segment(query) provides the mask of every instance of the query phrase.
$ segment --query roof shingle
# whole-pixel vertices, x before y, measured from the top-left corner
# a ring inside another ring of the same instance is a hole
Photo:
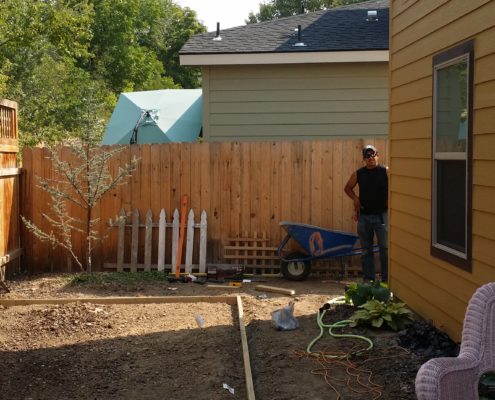
[[[181,50],[179,54],[220,54],[310,52],[333,51],[388,50],[389,42],[389,0],[372,0],[362,3],[304,14],[222,30],[220,33],[222,40],[217,41],[213,39],[216,33],[212,32],[197,35],[189,39]],[[307,46],[293,46],[298,40],[297,28],[300,24],[302,29],[302,41]],[[367,10],[377,10],[377,20],[368,22],[367,15]]]

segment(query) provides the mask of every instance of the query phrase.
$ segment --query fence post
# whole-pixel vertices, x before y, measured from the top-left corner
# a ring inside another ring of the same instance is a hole
[[[178,209],[175,209],[173,216],[173,221],[172,225],[173,229],[172,238],[172,267],[171,272],[174,273],[176,272],[177,255],[179,238],[179,229],[180,225],[179,218],[179,213]]]
[[[160,213],[159,225],[158,248],[158,271],[164,271],[165,261],[165,255],[166,233],[166,214],[163,208]]]
[[[132,231],[131,254],[131,272],[137,272],[138,245],[139,235],[139,210],[135,209],[133,216],[132,227]]]
[[[189,274],[191,270],[193,251],[194,237],[194,212],[191,208],[188,215],[187,230],[187,240],[186,247],[185,268],[185,272]]]
[[[200,229],[200,241],[199,264],[199,273],[206,273],[206,256],[207,234],[207,214],[204,209],[201,214]]]
[[[144,272],[150,272],[151,270],[152,242],[152,212],[150,208],[146,214],[145,235],[145,243]]]

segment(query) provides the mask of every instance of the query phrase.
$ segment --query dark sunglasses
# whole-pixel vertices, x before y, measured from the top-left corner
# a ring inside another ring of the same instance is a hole
[[[365,159],[374,158],[377,156],[377,153],[367,153],[369,154],[365,154],[363,158]]]

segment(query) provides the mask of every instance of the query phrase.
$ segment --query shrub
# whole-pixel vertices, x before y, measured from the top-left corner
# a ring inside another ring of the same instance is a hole
[[[349,319],[353,322],[349,325],[353,327],[360,325],[367,324],[380,329],[384,323],[390,328],[395,331],[402,329],[412,321],[412,316],[410,311],[406,307],[404,303],[387,302],[387,303],[373,299],[368,301],[364,304],[359,306],[360,309],[355,312]]]
[[[351,283],[346,289],[345,294],[346,303],[352,303],[355,307],[360,306],[364,304],[368,301],[374,299],[386,303],[390,300],[391,294],[390,290],[388,288],[386,283],[378,282],[371,282],[368,284],[355,283]]]

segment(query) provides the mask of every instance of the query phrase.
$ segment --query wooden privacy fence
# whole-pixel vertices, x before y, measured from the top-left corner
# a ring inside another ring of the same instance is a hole
[[[21,173],[21,169],[17,167],[18,140],[17,117],[17,103],[7,100],[0,100],[0,210],[0,286],[7,290],[3,282],[5,275],[7,266],[17,264],[16,268],[19,268],[19,257],[22,253],[20,246],[19,206],[20,202],[19,195],[19,177]]]
[[[146,214],[145,223],[140,223],[140,214],[137,208],[132,215],[132,223],[128,225],[125,210],[121,208],[118,223],[113,225],[118,228],[117,263],[105,263],[104,268],[120,271],[127,269],[134,273],[139,269],[146,271],[154,269],[165,271],[167,228],[172,228],[171,265],[166,265],[172,272],[176,271],[179,246],[179,239],[180,217],[178,209],[175,209],[172,223],[166,223],[166,213],[163,208],[160,212],[159,223],[152,222],[153,214],[150,208]],[[202,210],[200,223],[195,223],[195,212],[191,209],[188,214],[186,231],[187,235],[184,270],[187,274],[193,272],[193,256],[195,228],[200,230],[199,249],[199,262],[196,269],[200,272],[205,273],[206,269],[207,212]],[[143,264],[138,264],[139,238],[139,228],[145,228],[144,245],[144,253]],[[157,263],[152,263],[153,228],[158,228],[158,240]],[[125,259],[126,228],[131,228],[130,261],[126,264]]]
[[[121,209],[130,210],[138,209],[143,215],[149,209],[157,216],[162,208],[168,212],[180,207],[182,195],[189,195],[189,206],[197,213],[204,209],[208,216],[207,263],[226,263],[224,247],[233,244],[229,239],[265,233],[267,247],[277,247],[284,234],[279,225],[280,220],[301,222],[338,230],[355,232],[352,201],[345,196],[343,188],[351,173],[362,165],[361,149],[367,144],[375,144],[380,154],[380,161],[386,163],[388,152],[386,139],[263,142],[218,142],[130,145],[109,163],[110,172],[115,174],[120,166],[128,162],[135,156],[140,159],[138,168],[129,180],[128,184],[119,186],[103,198],[95,211],[101,222],[100,230],[105,231],[107,219],[116,217]],[[40,213],[48,210],[49,196],[37,186],[36,174],[49,179],[54,174],[46,148],[25,148],[23,152],[23,165],[26,175],[23,181],[24,214],[44,229],[50,229]],[[65,254],[42,243],[26,233],[26,264],[33,272],[66,270]],[[95,250],[93,257],[95,268],[103,268],[103,263],[115,263],[118,247],[118,234],[113,232],[103,246]],[[74,233],[73,237],[76,251],[83,255],[84,240]],[[75,163],[75,158],[66,148],[61,151],[62,159]],[[139,252],[138,263],[143,263],[144,252]],[[171,264],[169,252],[165,262]]]

